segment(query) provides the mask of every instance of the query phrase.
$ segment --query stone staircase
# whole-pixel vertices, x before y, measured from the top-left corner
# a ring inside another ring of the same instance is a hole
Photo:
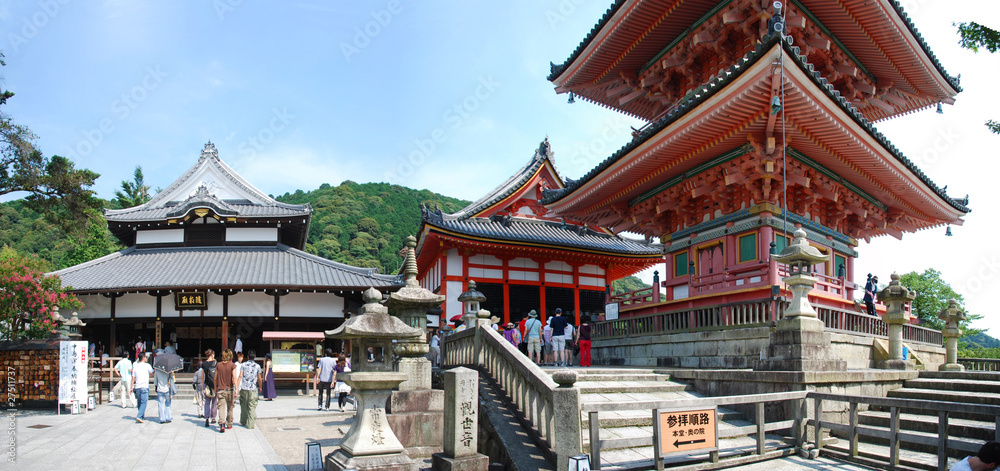
[[[693,387],[670,379],[670,374],[657,373],[650,369],[611,369],[590,368],[586,369],[573,369],[579,374],[576,386],[581,391],[581,403],[617,403],[631,401],[657,401],[696,398],[704,397],[695,392]],[[652,427],[652,413],[648,410],[604,412],[599,414],[600,439],[627,438],[649,438],[650,446],[613,449],[601,448],[601,469],[615,470],[636,469],[648,469],[653,466]],[[736,438],[720,440],[720,449],[725,451],[724,455],[748,453],[756,449],[756,440],[751,435]],[[728,428],[753,425],[740,414],[730,409],[720,407],[718,411],[719,429],[721,435]],[[679,465],[688,462],[704,462],[705,454],[700,456],[677,456],[664,460],[669,465]],[[583,451],[590,454],[589,414],[582,415]],[[768,447],[783,446],[782,437],[767,435]]]
[[[890,391],[886,397],[950,402],[983,405],[1000,405],[1000,372],[950,372],[922,371],[917,379],[906,381],[903,387]],[[995,440],[996,416],[981,416],[970,413],[950,413],[948,433],[951,440],[961,442],[969,451],[949,449],[949,467],[964,457],[974,453],[985,441]],[[901,442],[900,463],[902,469],[938,470],[937,447],[905,442]],[[902,409],[900,415],[900,429],[918,435],[937,438],[938,416],[929,412]],[[859,455],[857,460],[865,464],[885,463],[889,455],[888,440],[862,436],[859,440]],[[859,414],[859,424],[888,432],[890,416],[889,410],[870,410]],[[832,457],[849,459],[849,442],[841,439],[838,443],[825,446]]]

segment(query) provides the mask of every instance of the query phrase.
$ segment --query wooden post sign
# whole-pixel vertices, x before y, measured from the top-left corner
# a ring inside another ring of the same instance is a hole
[[[654,414],[654,430],[659,436],[657,442],[659,446],[658,455],[660,457],[677,453],[708,452],[718,450],[718,425],[716,408],[710,409],[661,411],[657,409]]]

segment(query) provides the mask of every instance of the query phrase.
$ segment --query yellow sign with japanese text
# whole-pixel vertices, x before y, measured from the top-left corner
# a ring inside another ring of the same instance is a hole
[[[203,291],[183,291],[179,292],[175,292],[175,306],[176,310],[203,310],[207,309],[207,293]]]
[[[660,450],[661,456],[680,452],[709,451],[718,448],[716,409],[711,409],[680,411],[661,411],[659,421],[661,446]]]

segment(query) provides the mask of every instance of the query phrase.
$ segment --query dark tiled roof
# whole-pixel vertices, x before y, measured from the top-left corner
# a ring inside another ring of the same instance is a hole
[[[454,219],[437,213],[425,211],[424,223],[431,226],[469,236],[495,239],[504,242],[519,242],[560,246],[572,249],[580,249],[631,255],[661,255],[663,250],[658,246],[593,231],[581,226],[571,225],[564,225],[558,222],[505,216],[505,217]]]
[[[312,211],[308,206],[279,203],[272,205],[265,206],[253,204],[249,202],[238,202],[234,203],[227,200],[198,200],[192,201],[190,200],[179,204],[167,206],[147,208],[137,207],[130,211],[117,213],[106,212],[106,220],[120,222],[145,221],[162,221],[176,216],[179,210],[196,206],[212,208],[216,213],[223,216],[259,218],[266,217],[280,217],[311,216]],[[219,201],[224,204],[218,204]]]
[[[577,59],[583,50],[587,48],[599,32],[627,0],[615,0],[602,17],[563,64],[559,65],[550,62],[550,73],[547,79],[552,82],[559,77],[565,69]],[[931,60],[937,70],[957,92],[962,90],[958,79],[949,75],[927,44],[922,36],[917,30],[908,15],[904,12],[899,0],[893,0],[889,2],[897,13],[903,20],[910,32],[917,40],[921,48]]]
[[[679,101],[677,106],[659,121],[651,125],[635,136],[632,140],[578,180],[570,182],[565,189],[546,191],[542,200],[542,204],[551,204],[561,199],[592,179],[661,131],[734,81],[775,45],[781,43],[785,50],[794,61],[821,90],[895,158],[914,174],[936,194],[953,207],[966,213],[970,212],[967,199],[962,200],[951,198],[898,149],[881,133],[845,98],[809,63],[798,47],[791,46],[780,40],[778,33],[772,33],[766,37],[736,65],[730,66],[726,73],[695,89]]]
[[[507,180],[478,200],[451,215],[456,218],[466,218],[474,215],[520,190],[547,160],[555,168],[551,161],[552,155],[551,147],[546,137],[527,164],[515,173]],[[561,179],[556,170],[556,178]]]
[[[188,247],[145,249],[131,248],[88,262],[52,273],[61,277],[63,284],[79,292],[148,289],[195,288],[284,287],[298,289],[317,289],[382,287],[402,285],[402,277],[378,274],[376,269],[354,267],[329,260],[283,245],[267,247]]]

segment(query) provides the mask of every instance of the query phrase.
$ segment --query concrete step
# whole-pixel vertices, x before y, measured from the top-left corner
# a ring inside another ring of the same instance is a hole
[[[968,379],[938,378],[917,378],[919,379],[907,380],[904,385],[906,388],[935,390],[946,391],[953,391],[1000,394],[1000,381],[988,381]]]
[[[851,457],[849,451],[849,441],[841,440],[835,443],[828,443],[824,445],[821,454],[832,458],[856,462],[879,469],[888,469],[888,462],[889,450],[888,446],[864,442],[859,442],[857,457]],[[918,470],[937,471],[937,453],[927,453],[903,449],[901,447],[899,455],[899,466],[893,469],[905,471],[913,471]],[[947,468],[949,469],[962,458],[949,458]]]
[[[952,437],[966,438],[981,442],[994,440],[995,421],[988,422],[984,421],[955,418],[949,416],[948,425],[948,435]],[[938,416],[902,413],[900,417],[900,425],[901,429],[937,434]],[[883,427],[889,427],[890,412],[880,411],[867,411],[859,414],[859,420],[861,424]]]
[[[1000,381],[1000,372],[967,371],[961,372],[924,371],[920,371],[919,376],[921,378],[934,379],[951,379],[966,380],[989,381]]]
[[[690,386],[680,383],[668,381],[635,381],[623,380],[621,381],[590,381],[578,382],[575,384],[582,394],[619,393],[623,393],[634,394],[638,393],[681,392],[693,390]]]
[[[1000,405],[1000,394],[994,393],[955,391],[949,391],[918,389],[904,387],[889,391],[887,397],[925,400],[988,405]],[[954,413],[949,415],[955,418],[985,421],[996,419],[992,416],[982,416],[971,413]],[[900,412],[921,414],[926,412],[904,409]],[[882,410],[880,407],[875,410]]]
[[[577,383],[598,382],[612,382],[619,381],[642,382],[665,382],[670,381],[670,375],[655,373],[628,373],[624,372],[618,373],[593,373],[579,374]]]
[[[910,434],[921,436],[930,440],[938,440],[936,416],[931,423],[931,417],[911,414],[901,414],[900,421],[900,429]],[[949,426],[949,439],[955,442],[961,442],[966,451],[951,449],[949,456],[957,458],[963,458],[969,454],[968,450],[977,450],[984,441],[993,440],[993,430],[982,430],[979,434],[987,438],[982,438],[959,435],[959,428]],[[859,415],[859,422],[867,427],[889,433],[889,412],[866,412]],[[899,448],[916,452],[935,454],[939,448],[935,445],[930,445],[901,441]],[[889,439],[862,435],[858,440],[870,444],[888,446]],[[846,434],[834,433],[840,438],[847,440]],[[964,421],[968,423],[972,421]]]
[[[644,447],[635,447],[626,449],[610,450],[601,449],[601,469],[617,471],[647,469],[654,469],[652,445]],[[719,454],[724,459],[730,457],[750,455],[756,451],[756,438],[751,436],[728,439],[719,439],[720,450],[726,450]],[[669,456],[664,459],[665,468],[693,465],[704,463],[707,458],[707,453]],[[782,437],[769,434],[764,437],[767,447],[781,447],[786,449],[790,454],[792,445]],[[589,442],[585,447],[584,453],[590,453]]]

